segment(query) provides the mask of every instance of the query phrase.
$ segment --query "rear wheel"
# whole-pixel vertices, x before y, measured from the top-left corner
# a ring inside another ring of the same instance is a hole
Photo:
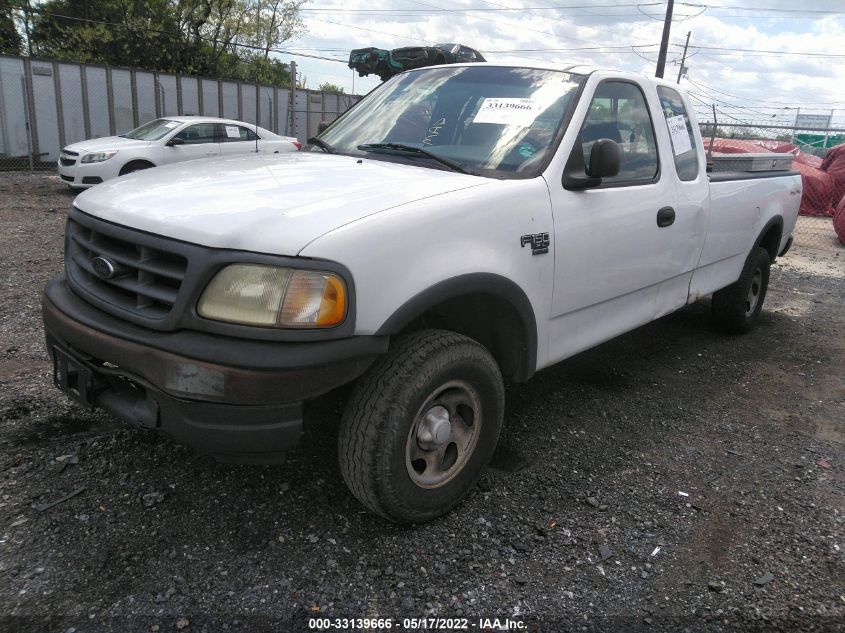
[[[132,161],[123,166],[118,174],[121,176],[137,171],[154,167],[152,163],[145,161],[137,160],[139,161]]]
[[[725,332],[735,334],[747,332],[754,326],[758,319],[765,299],[770,273],[770,255],[765,249],[757,247],[748,256],[739,279],[733,284],[713,294],[712,305],[712,313],[716,326]]]
[[[339,438],[339,461],[344,479],[355,496],[371,510],[392,521],[403,523],[417,523],[430,520],[445,513],[459,503],[473,487],[495,449],[503,417],[504,393],[502,377],[496,362],[485,348],[468,337],[441,330],[425,330],[404,337],[358,381],[345,410]]]

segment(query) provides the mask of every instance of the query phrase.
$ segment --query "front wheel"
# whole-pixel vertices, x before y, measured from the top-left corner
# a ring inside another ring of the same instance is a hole
[[[421,523],[446,513],[460,502],[474,486],[494,451],[502,423],[504,403],[503,380],[496,362],[485,348],[468,337],[442,330],[424,330],[400,338],[386,356],[378,360],[358,382],[346,407],[339,435],[339,458],[342,475],[353,494],[373,512],[398,523]]]
[[[770,255],[765,249],[757,247],[748,256],[739,279],[733,284],[712,294],[712,313],[715,324],[719,329],[732,334],[744,333],[751,329],[757,321],[765,299],[770,273]]]

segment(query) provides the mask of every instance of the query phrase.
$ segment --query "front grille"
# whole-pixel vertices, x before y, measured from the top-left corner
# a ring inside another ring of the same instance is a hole
[[[78,152],[67,150],[62,150],[60,154],[60,161],[61,165],[66,166],[71,166],[76,164],[79,154]]]
[[[97,224],[93,222],[88,226],[70,217],[67,228],[67,246],[66,261],[67,271],[72,281],[94,297],[119,309],[147,319],[163,319],[170,313],[177,299],[187,268],[187,260],[184,256],[142,244],[131,239],[132,231],[121,231],[121,238],[97,228]],[[113,264],[114,272],[112,278],[104,278],[97,273],[92,262],[97,257],[105,258]]]

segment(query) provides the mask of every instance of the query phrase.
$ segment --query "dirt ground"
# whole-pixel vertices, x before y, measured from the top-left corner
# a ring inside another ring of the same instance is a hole
[[[534,631],[651,630],[845,630],[845,249],[832,241],[818,249],[800,242],[774,268],[762,323],[749,335],[725,338],[710,327],[707,300],[544,371],[526,384],[508,387],[505,430],[494,463],[476,492],[449,516],[425,526],[402,529],[365,512],[343,485],[334,454],[343,393],[330,394],[308,408],[306,436],[283,467],[221,465],[161,438],[130,429],[104,414],[81,411],[54,389],[40,329],[39,292],[48,278],[62,270],[63,222],[73,197],[52,176],[0,173],[0,630],[84,633],[95,631],[307,631],[309,617],[391,617],[401,631],[403,617],[469,617],[468,630],[484,630],[477,618],[512,617]]]

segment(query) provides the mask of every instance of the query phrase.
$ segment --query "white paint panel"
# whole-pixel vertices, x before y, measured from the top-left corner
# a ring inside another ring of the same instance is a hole
[[[237,83],[233,82],[222,82],[223,104],[223,110],[222,117],[238,119],[238,104]]]
[[[28,153],[28,145],[26,123],[26,100],[22,82],[23,72],[23,64],[21,60],[0,57],[0,115],[0,153],[10,157],[17,156],[26,157]]]
[[[159,74],[157,89],[159,94],[161,113],[163,117],[178,115],[177,83],[175,75],[171,75]]]
[[[60,145],[52,64],[43,62],[32,62],[32,85],[34,100],[37,129],[38,147],[40,155],[35,160],[48,161],[58,160]]]
[[[191,115],[199,115],[198,92],[198,84],[196,78],[183,76],[181,79],[182,95],[182,111],[178,114]]]
[[[156,118],[155,95],[156,90],[154,80],[155,78],[153,74],[140,71],[136,73],[136,81],[138,116],[139,126]]]
[[[215,117],[220,116],[219,110],[218,89],[216,81],[205,79],[201,80],[203,100],[202,115]]]
[[[62,115],[64,130],[64,145],[77,142],[86,138],[82,93],[81,68],[73,64],[58,64],[61,89]]]
[[[108,103],[106,76],[106,69],[99,67],[86,67],[86,74],[89,108],[89,123],[91,138],[106,137],[110,135]]]
[[[121,69],[112,69],[112,90],[114,107],[115,129],[117,135],[123,134],[135,128],[133,112],[131,85],[131,75],[130,71]]]

